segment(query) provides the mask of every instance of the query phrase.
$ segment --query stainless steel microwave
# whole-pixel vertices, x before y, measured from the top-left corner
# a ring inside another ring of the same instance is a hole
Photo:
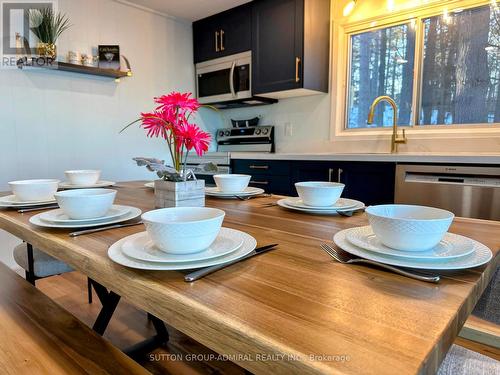
[[[241,53],[212,60],[196,64],[196,83],[197,97],[200,103],[205,104],[221,103],[228,101],[234,101],[252,98],[251,77],[251,51]]]

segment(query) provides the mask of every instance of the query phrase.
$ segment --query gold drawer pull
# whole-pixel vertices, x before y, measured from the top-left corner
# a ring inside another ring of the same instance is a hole
[[[267,185],[270,183],[267,181],[250,181],[250,184],[263,185]]]
[[[265,165],[260,166],[258,165],[250,165],[249,168],[251,169],[255,169],[268,170],[269,168],[269,166]]]
[[[299,57],[296,57],[296,75],[295,80],[297,83],[300,82],[299,71],[299,67],[301,60]]]
[[[219,44],[219,33],[217,30],[215,33],[215,51],[218,52],[220,51]]]

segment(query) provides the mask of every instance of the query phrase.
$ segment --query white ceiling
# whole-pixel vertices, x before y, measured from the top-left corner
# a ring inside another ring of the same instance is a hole
[[[185,19],[191,21],[197,20],[220,12],[251,1],[252,0],[128,0],[128,2],[179,18]]]

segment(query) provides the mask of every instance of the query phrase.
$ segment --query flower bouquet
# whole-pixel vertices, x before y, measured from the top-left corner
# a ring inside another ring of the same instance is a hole
[[[208,150],[211,139],[211,135],[203,131],[196,125],[190,122],[191,117],[199,110],[200,105],[196,99],[192,98],[190,93],[171,92],[173,93],[156,98],[157,108],[151,112],[141,114],[140,118],[126,126],[122,131],[134,124],[140,122],[142,128],[146,130],[148,137],[162,138],[166,141],[171,159],[171,164],[165,165],[163,160],[147,158],[133,158],[139,166],[145,166],[151,171],[156,171],[161,180],[155,181],[156,207],[186,206],[204,206],[204,181],[197,181],[194,173],[186,168],[188,154],[193,150],[201,157]]]

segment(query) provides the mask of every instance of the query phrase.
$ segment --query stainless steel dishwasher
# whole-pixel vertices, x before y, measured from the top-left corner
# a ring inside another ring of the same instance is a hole
[[[396,203],[426,205],[446,209],[458,216],[494,220],[500,220],[500,166],[484,167],[462,166],[424,165],[399,164],[396,170],[395,199]]]

